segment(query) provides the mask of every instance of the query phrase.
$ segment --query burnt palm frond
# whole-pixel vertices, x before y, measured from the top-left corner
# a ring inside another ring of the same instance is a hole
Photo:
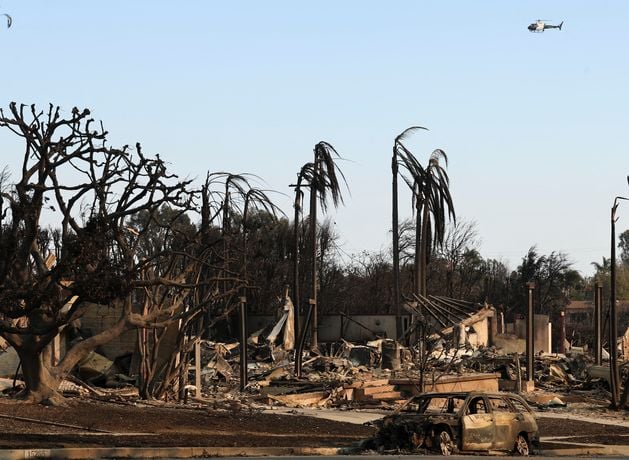
[[[336,163],[336,160],[341,159],[341,157],[331,144],[321,140],[314,148],[315,158],[313,166],[313,173],[311,179],[311,185],[317,195],[321,207],[324,211],[327,209],[328,197],[329,195],[335,208],[344,203],[341,188],[343,182],[347,188],[347,182],[343,173]]]
[[[445,227],[447,219],[456,220],[455,211],[451,194],[448,174],[438,161],[442,158],[447,165],[447,156],[444,151],[440,149],[436,149],[431,155],[426,169],[422,168],[416,170],[412,188],[413,194],[414,208],[419,212],[424,206],[428,206],[428,212],[429,226],[433,237],[429,247],[433,248],[437,245],[441,245],[445,236]]]
[[[256,210],[264,211],[275,218],[279,215],[285,216],[282,210],[276,205],[273,202],[267,194],[268,191],[255,188],[250,188],[245,195],[244,200],[242,223],[243,230],[247,232],[248,218],[249,210],[252,208]]]
[[[201,188],[202,203],[201,214],[201,228],[205,231],[207,231],[216,217],[221,213],[223,198],[222,193],[213,189],[213,184],[218,181],[215,175],[208,172],[204,183]]]
[[[243,214],[246,198],[252,189],[255,189],[252,185],[253,180],[261,180],[259,176],[248,173],[235,174],[221,171],[209,174],[205,187],[208,191],[204,194],[219,198],[213,202],[221,204],[215,207],[215,212],[210,220],[212,221],[221,214],[222,217],[222,226],[224,231],[228,231],[232,214]],[[223,190],[210,192],[210,184],[216,184]],[[267,205],[271,202],[269,199]],[[260,195],[260,199],[264,200]]]
[[[423,130],[428,131],[428,128],[427,128],[420,126],[411,126],[403,131],[396,137],[394,141],[394,145],[397,149],[398,146],[404,146],[403,142],[407,137],[409,135],[420,130]]]
[[[446,221],[456,219],[450,188],[449,178],[445,168],[448,162],[448,157],[442,149],[436,149],[431,153],[425,166],[420,163],[404,142],[408,135],[419,130],[426,130],[422,127],[410,127],[395,138],[394,148],[393,171],[397,175],[397,168],[402,167],[403,171],[402,175],[403,179],[412,192],[412,204],[416,217],[416,272],[418,276],[416,287],[422,295],[426,295],[426,267],[432,250],[444,243]]]
[[[396,137],[394,143],[394,160],[396,164],[403,167],[407,172],[413,178],[421,174],[423,169],[420,163],[412,153],[406,146],[404,142],[409,135],[415,132],[422,130],[428,131],[427,128],[419,126],[413,126],[405,130]],[[412,188],[413,179],[409,180],[408,176],[402,174],[403,178],[410,188]]]
[[[308,162],[302,166],[297,176],[297,180],[296,184],[290,186],[295,190],[294,207],[298,215],[300,213],[303,201],[304,193],[301,187],[305,187],[309,186],[312,181],[314,174],[314,163]]]

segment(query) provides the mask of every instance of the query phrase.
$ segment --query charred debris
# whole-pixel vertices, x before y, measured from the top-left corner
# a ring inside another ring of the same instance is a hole
[[[189,336],[183,342],[175,340],[177,331],[171,330],[170,346],[161,347],[156,368],[166,368],[169,357],[174,356],[187,362],[160,400],[180,403],[209,403],[213,408],[231,410],[254,409],[272,406],[394,409],[414,395],[435,391],[505,391],[523,393],[527,400],[540,408],[565,406],[563,395],[608,396],[608,368],[593,365],[592,359],[579,348],[565,354],[537,353],[534,358],[534,383],[530,385],[526,371],[525,339],[506,330],[516,326],[504,325],[494,307],[441,297],[417,297],[403,306],[409,314],[403,317],[407,325],[404,335],[395,340],[389,337],[389,330],[395,330],[395,315],[375,318],[340,315],[335,318],[321,318],[320,337],[334,340],[320,340],[316,350],[306,346],[301,354],[301,369],[296,369],[296,347],[293,304],[287,296],[274,320],[248,334],[246,345],[246,376],[241,375],[243,348],[238,340],[220,342]],[[62,383],[60,389],[64,394],[127,400],[139,398],[141,357],[136,340],[130,335],[87,355]],[[9,393],[19,390],[23,383],[7,371],[20,364],[14,351],[4,342],[0,360],[0,370],[6,378],[2,379],[2,392]],[[53,349],[47,359],[54,359],[57,352]],[[165,384],[163,375],[154,384]]]

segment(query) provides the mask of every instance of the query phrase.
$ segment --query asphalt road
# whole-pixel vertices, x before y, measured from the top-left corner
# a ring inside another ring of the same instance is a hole
[[[379,458],[387,460],[399,459],[402,460],[435,460],[439,459],[443,460],[444,457],[439,455],[338,455],[336,456],[282,456],[281,459],[302,460],[324,459],[335,460],[363,460],[371,458]],[[458,460],[469,460],[479,456],[477,455],[458,455],[446,457],[449,459]],[[269,457],[245,457],[249,460],[268,460]],[[222,457],[222,460],[242,460],[244,457]],[[502,459],[522,459],[522,457],[508,456],[498,455]],[[596,459],[608,459],[606,458],[617,460],[619,456],[613,457],[601,457],[597,456]],[[544,458],[543,456],[539,456],[536,458]]]

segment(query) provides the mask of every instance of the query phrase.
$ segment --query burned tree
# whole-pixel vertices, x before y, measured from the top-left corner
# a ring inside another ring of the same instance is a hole
[[[11,103],[7,112],[0,110],[0,127],[21,138],[24,144],[24,153],[15,184],[2,191],[1,198],[3,212],[0,235],[0,334],[18,353],[26,386],[23,396],[32,401],[54,404],[63,402],[57,390],[62,378],[85,356],[96,347],[109,341],[131,326],[151,326],[173,318],[173,309],[144,312],[134,309],[132,294],[134,290],[161,286],[173,296],[191,287],[184,271],[171,272],[159,269],[157,262],[163,263],[171,247],[138,257],[139,234],[130,224],[131,218],[141,213],[154,217],[163,206],[183,211],[191,206],[192,195],[186,191],[187,183],[168,173],[160,157],[151,158],[144,155],[138,143],[134,154],[128,146],[116,150],[106,144],[107,132],[91,118],[89,110],[72,109],[70,116],[64,116],[59,107],[50,106],[44,111],[28,106]],[[99,304],[121,309],[120,319],[111,328],[77,343],[55,365],[45,358],[45,351],[58,332]],[[46,255],[48,248],[42,246],[42,232],[45,224],[57,228],[58,257]],[[171,222],[161,222],[166,228]]]
[[[172,216],[174,212],[171,208],[162,209],[158,215],[148,219],[144,213],[134,225],[144,243],[140,246],[150,248],[148,254],[162,254],[150,268],[149,279],[158,271],[160,277],[179,278],[182,284],[174,290],[172,286],[153,285],[144,289],[142,311],[145,316],[153,311],[171,313],[163,322],[138,328],[138,341],[141,360],[140,367],[140,395],[146,399],[174,397],[184,388],[193,349],[202,336],[210,337],[216,325],[230,324],[229,318],[239,306],[245,316],[247,288],[252,286],[247,271],[248,238],[251,227],[251,213],[261,209],[273,216],[277,210],[264,191],[252,187],[247,176],[224,173],[213,173],[207,175],[201,190],[201,224],[197,230],[185,213],[166,219],[170,226],[163,223],[165,217]]]
[[[295,194],[294,203],[293,240],[292,267],[292,295],[295,309],[294,320],[294,326],[295,334],[299,336],[300,329],[301,307],[302,303],[300,289],[300,273],[299,269],[300,259],[300,253],[299,249],[302,238],[300,238],[301,225],[304,195],[302,188],[305,184],[311,180],[314,164],[310,162],[303,165],[297,175],[297,182],[293,185]]]
[[[434,150],[430,156],[426,166],[422,165],[404,142],[407,135],[415,131],[427,129],[422,127],[411,127],[402,132],[395,140],[393,163],[394,183],[393,238],[394,252],[398,252],[399,238],[397,223],[397,183],[398,165],[403,167],[404,171],[402,175],[412,192],[414,210],[416,214],[415,227],[415,293],[423,296],[427,296],[427,266],[432,250],[443,243],[447,218],[456,221],[453,203],[449,188],[449,177],[441,163],[442,159],[447,167],[447,157],[444,151],[440,149]]]
[[[416,331],[415,338],[419,346],[418,354],[420,363],[425,363],[427,353],[426,342],[426,332],[427,324],[420,300],[427,297],[427,269],[432,250],[436,247],[442,245],[445,233],[446,216],[455,220],[453,204],[449,189],[449,179],[439,160],[447,162],[446,153],[439,149],[434,150],[429,158],[427,166],[422,165],[404,142],[406,136],[413,131],[425,129],[421,127],[411,127],[400,134],[396,139],[394,145],[393,171],[394,175],[394,211],[393,215],[394,235],[394,257],[399,257],[399,237],[397,223],[397,183],[398,163],[404,170],[402,177],[411,190],[415,215],[415,259],[413,299],[419,307],[413,314],[413,327]],[[423,382],[424,371],[423,364],[420,368],[420,382]]]
[[[423,296],[427,296],[427,267],[432,249],[437,246],[442,244],[445,234],[445,228],[447,217],[455,220],[455,216],[453,204],[449,189],[449,179],[445,170],[439,162],[443,159],[447,166],[447,155],[441,150],[436,148],[431,155],[426,167],[420,166],[412,172],[413,181],[412,188],[416,211],[416,273],[418,277],[416,291]]]
[[[311,348],[315,351],[318,347],[318,313],[317,296],[318,286],[317,271],[317,210],[319,205],[324,213],[327,208],[328,200],[330,196],[335,207],[344,202],[341,191],[341,181],[345,182],[344,175],[336,163],[340,157],[332,145],[326,142],[322,141],[315,145],[313,166],[310,181],[310,201],[309,234],[311,265],[310,273],[311,285],[310,290],[311,316]]]
[[[396,333],[399,337],[402,333],[401,307],[400,298],[401,293],[400,280],[400,238],[399,215],[398,184],[399,167],[400,163],[408,168],[414,169],[416,168],[414,156],[405,146],[404,141],[407,135],[418,130],[427,130],[423,127],[417,126],[408,128],[397,136],[394,141],[391,167],[392,171],[392,235],[393,279],[393,300],[396,318]]]

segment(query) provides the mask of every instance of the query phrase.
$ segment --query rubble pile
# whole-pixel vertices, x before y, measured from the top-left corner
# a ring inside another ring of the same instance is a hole
[[[293,305],[287,300],[275,322],[248,335],[246,348],[247,376],[243,392],[240,372],[243,347],[238,341],[220,342],[191,337],[186,339],[184,349],[168,348],[159,359],[164,363],[174,355],[184,364],[175,376],[175,397],[206,404],[217,410],[255,410],[267,406],[356,408],[371,407],[389,409],[397,407],[411,396],[426,392],[470,391],[474,390],[527,392],[526,359],[523,353],[511,350],[520,346],[520,339],[502,333],[497,341],[489,339],[497,336],[495,310],[488,305],[474,305],[442,298],[417,298],[417,305],[407,308],[417,315],[400,341],[376,336],[375,340],[352,341],[340,340],[319,343],[319,349],[302,351],[301,372],[296,370]],[[567,354],[541,353],[535,356],[534,381],[537,393],[531,396],[531,403],[544,408],[565,406],[565,395],[608,397],[609,366],[594,366],[592,358],[574,346]],[[138,397],[140,359],[137,351],[113,358],[102,353],[92,352],[80,362],[61,389],[65,394],[125,397]],[[443,329],[431,329],[421,340],[418,333],[427,323],[430,314]],[[16,391],[21,381],[4,380],[0,391]],[[9,350],[0,356],[14,369],[13,358]],[[623,373],[629,372],[629,367],[621,367]],[[406,347],[402,342],[415,344]]]
[[[295,371],[294,331],[292,327],[292,304],[286,302],[276,322],[249,334],[247,342],[247,382],[244,393],[240,391],[240,374],[241,348],[237,341],[226,343],[196,339],[200,347],[199,362],[189,366],[186,382],[201,384],[198,389],[193,385],[187,385],[194,397],[221,407],[253,407],[257,404],[296,407],[370,407],[393,408],[411,396],[426,391],[463,391],[477,389],[519,391],[517,383],[525,378],[525,358],[517,353],[505,354],[505,350],[486,343],[495,310],[485,305],[478,310],[461,311],[462,322],[444,322],[444,329],[428,336],[424,350],[417,339],[414,347],[403,346],[400,342],[384,338],[358,343],[342,340],[320,344],[320,349],[303,352],[301,374]],[[535,382],[538,388],[566,391],[583,391],[605,387],[605,379],[590,374],[591,364],[585,354],[573,353],[567,355],[539,354],[535,364]],[[119,363],[94,353],[81,362],[76,376],[89,385],[110,388],[131,385],[135,379],[131,363],[122,371]],[[444,309],[434,298],[429,305]]]
[[[328,344],[321,353],[305,352],[302,368],[302,378],[297,378],[291,353],[284,352],[282,345],[276,345],[264,335],[264,331],[256,331],[248,339],[248,378],[247,393],[256,396],[258,402],[296,407],[335,407],[353,405],[386,405],[404,399],[402,393],[396,390],[394,385],[389,384],[389,378],[398,375],[402,368],[399,364],[402,347],[393,340],[378,340],[364,344],[355,344],[344,341]],[[240,348],[238,343],[226,344],[202,341],[201,365],[202,393],[208,395],[234,392],[238,386],[240,358]],[[381,367],[396,365],[400,368],[396,370]],[[385,351],[383,360],[383,346]]]

